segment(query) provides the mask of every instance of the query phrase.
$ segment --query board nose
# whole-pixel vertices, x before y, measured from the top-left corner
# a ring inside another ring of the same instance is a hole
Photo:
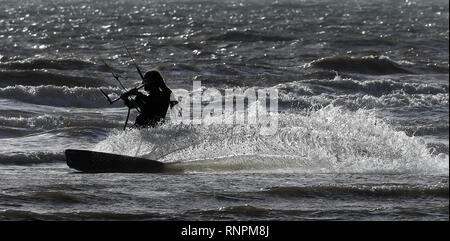
[[[89,160],[91,160],[91,155],[92,155],[90,151],[83,150],[67,149],[65,151],[66,162],[69,167],[78,170],[83,170],[83,167],[89,165]]]

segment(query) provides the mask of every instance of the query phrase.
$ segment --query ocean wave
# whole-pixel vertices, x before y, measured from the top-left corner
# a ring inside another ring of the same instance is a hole
[[[31,203],[35,204],[42,203],[50,203],[54,205],[71,205],[76,204],[89,203],[93,202],[106,204],[111,200],[105,197],[84,192],[81,190],[50,190],[40,189],[46,191],[36,191],[34,190],[28,191],[27,188],[22,188],[21,190],[13,191],[15,192],[10,191],[0,194],[0,201],[12,203]],[[27,190],[26,192],[23,191]]]
[[[316,85],[333,88],[335,91],[339,90],[343,91],[347,91],[355,93],[364,93],[376,96],[395,93],[408,94],[440,94],[449,92],[449,88],[448,84],[438,83],[401,82],[389,79],[371,80],[362,81],[351,79],[343,79],[338,78],[331,80],[312,80],[304,82]]]
[[[439,94],[435,95],[419,94],[410,95],[398,94],[391,94],[379,96],[380,97],[362,94],[346,95],[336,95],[324,94],[312,96],[308,95],[298,95],[284,92],[280,92],[279,104],[279,108],[290,109],[298,109],[302,110],[311,108],[315,106],[324,106],[331,105],[344,107],[351,110],[366,109],[378,109],[401,108],[393,110],[396,112],[408,111],[412,109],[419,111],[426,110],[429,108],[448,108],[449,102],[449,98],[448,94]]]
[[[273,219],[275,214],[286,213],[294,214],[295,213],[301,213],[296,210],[278,210],[270,209],[259,207],[251,206],[253,205],[246,205],[226,206],[211,210],[190,210],[183,213],[183,217],[189,217],[190,220],[194,219],[194,220],[200,217],[220,217],[223,219],[230,215],[234,218],[239,217],[247,218],[252,217],[262,217],[266,218]],[[278,215],[275,216],[279,217]]]
[[[37,164],[52,163],[56,163],[61,162],[65,160],[64,153],[46,152],[31,152],[25,153],[20,153],[0,154],[0,165],[28,165]]]
[[[70,118],[59,116],[54,116],[45,114],[45,115],[30,117],[6,117],[0,116],[0,126],[5,126],[17,128],[24,128],[28,130],[36,130],[60,128],[65,127],[82,127],[87,126],[91,127],[112,128],[118,127],[122,125],[122,124],[116,121],[111,121],[103,119],[78,119]]]
[[[16,86],[9,86],[4,88],[0,88],[0,98],[12,99],[34,104],[62,107],[81,107],[88,108],[111,107],[109,103],[102,94],[98,88],[90,87],[73,87],[49,85],[37,86],[26,86],[18,85]],[[107,93],[112,93],[117,97],[121,92],[121,88],[111,87],[104,87],[103,90]],[[116,108],[121,105],[111,105]]]
[[[9,209],[0,211],[0,220],[23,220],[25,221],[36,220],[46,221],[44,220],[53,221],[57,220],[60,221],[69,221],[77,220],[81,221],[92,220],[120,220],[125,221],[142,220],[146,220],[161,219],[161,215],[157,213],[125,213],[105,211],[93,212],[86,212],[82,211],[78,212],[58,212],[50,213],[52,212],[43,213],[14,209]]]
[[[424,110],[428,108],[448,108],[449,102],[448,85],[443,83],[429,83],[399,82],[388,79],[378,80],[359,81],[351,79],[341,79],[339,76],[332,80],[316,80],[297,81],[279,84],[275,86],[279,91],[279,107],[283,109],[307,109],[316,106],[326,106],[331,104],[335,106],[341,106],[351,110],[364,109],[378,109],[395,108],[395,111],[401,111],[407,109]]]
[[[288,36],[279,36],[267,33],[263,33],[254,31],[247,30],[249,31],[227,31],[226,33],[217,35],[212,37],[208,38],[209,41],[218,41],[245,42],[256,42],[260,41],[267,42],[290,41],[295,40],[295,38]]]
[[[353,109],[364,108],[370,109],[371,108],[395,108],[399,107],[416,108],[424,109],[425,108],[431,108],[448,107],[449,103],[449,98],[448,94],[437,94],[433,95],[425,94],[414,94],[410,95],[404,94],[392,94],[384,95],[379,97],[368,95],[363,95],[359,94],[357,95],[350,95],[340,96],[336,98],[332,101],[332,104],[337,105],[344,105]]]
[[[83,200],[81,200],[79,194],[78,196],[72,195],[69,193],[64,192],[60,191],[41,191],[33,193],[32,198],[33,199],[37,199],[41,201],[45,201],[50,202],[54,204],[72,204],[83,203]]]
[[[311,66],[319,68],[343,72],[357,73],[375,75],[402,74],[411,74],[413,73],[398,63],[388,58],[383,56],[379,57],[372,57],[374,56],[359,58],[355,58],[343,56],[334,56],[336,57],[321,58],[323,59],[316,60],[310,63]]]
[[[324,210],[320,208],[306,208],[298,207],[294,209],[282,209],[263,207],[259,207],[255,205],[247,205],[240,205],[226,206],[210,210],[191,210],[184,213],[183,214],[182,218],[190,220],[194,220],[213,219],[219,217],[223,220],[253,220],[257,219],[266,220],[282,220],[284,219],[295,220],[347,220],[356,216],[360,216],[362,220],[373,214],[370,210],[340,210],[336,211]]]
[[[95,63],[88,61],[76,59],[58,59],[36,58],[32,58],[28,59],[0,63],[0,68],[9,69],[23,70],[44,69],[72,70],[80,70],[89,68],[95,66]]]
[[[349,195],[352,197],[358,196],[370,198],[374,197],[377,198],[391,198],[408,196],[409,197],[430,197],[449,198],[449,189],[448,185],[422,186],[387,185],[375,186],[356,186],[328,185],[320,185],[316,186],[294,187],[275,187],[269,188],[258,193],[266,195],[288,198],[329,197],[344,196]]]
[[[378,48],[382,46],[385,47],[391,47],[396,44],[396,43],[391,40],[387,39],[379,38],[363,38],[359,39],[355,38],[357,39],[338,39],[331,41],[330,40],[330,45],[335,46],[339,48],[358,47],[364,48],[373,47],[378,47]]]
[[[79,77],[67,75],[52,73],[47,71],[39,70],[0,70],[0,87],[4,87],[16,85],[26,85],[30,86],[49,85],[67,86],[71,87],[80,86],[85,86],[98,87],[102,86],[106,83],[99,79],[88,77]]]

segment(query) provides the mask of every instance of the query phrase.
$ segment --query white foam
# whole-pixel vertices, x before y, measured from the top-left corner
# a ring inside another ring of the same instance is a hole
[[[111,134],[107,139],[96,146],[95,150],[135,156],[141,156],[166,162],[177,162],[186,169],[194,171],[274,171],[353,173],[405,173],[448,174],[449,158],[446,154],[433,155],[420,138],[407,136],[404,132],[394,130],[389,124],[376,117],[374,112],[363,110],[354,112],[330,105],[319,110],[311,111],[307,115],[291,114],[278,114],[279,126],[277,133],[272,136],[261,136],[256,126],[218,125],[177,125],[168,123],[159,128],[140,130],[117,131]]]

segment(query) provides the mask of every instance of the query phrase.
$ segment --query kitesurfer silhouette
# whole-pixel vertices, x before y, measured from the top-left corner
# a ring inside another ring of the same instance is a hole
[[[172,92],[167,86],[161,74],[157,69],[151,69],[144,74],[143,78],[144,90],[149,94],[147,95],[140,92],[136,88],[122,95],[121,97],[124,101],[125,105],[130,108],[136,108],[140,113],[136,118],[135,123],[135,127],[141,128],[144,127],[154,127],[160,124],[164,123],[166,114],[169,106],[172,108],[179,102],[171,98]],[[130,99],[129,96],[136,96]]]

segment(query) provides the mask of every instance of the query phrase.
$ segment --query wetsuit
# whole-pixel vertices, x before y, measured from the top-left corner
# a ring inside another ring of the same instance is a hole
[[[167,111],[170,103],[170,98],[171,92],[169,88],[161,90],[159,88],[158,91],[154,91],[147,95],[143,94],[139,92],[136,96],[135,101],[138,105],[140,107],[141,113],[136,117],[135,126],[140,127],[148,127],[146,126],[154,127],[159,124],[164,122]]]

